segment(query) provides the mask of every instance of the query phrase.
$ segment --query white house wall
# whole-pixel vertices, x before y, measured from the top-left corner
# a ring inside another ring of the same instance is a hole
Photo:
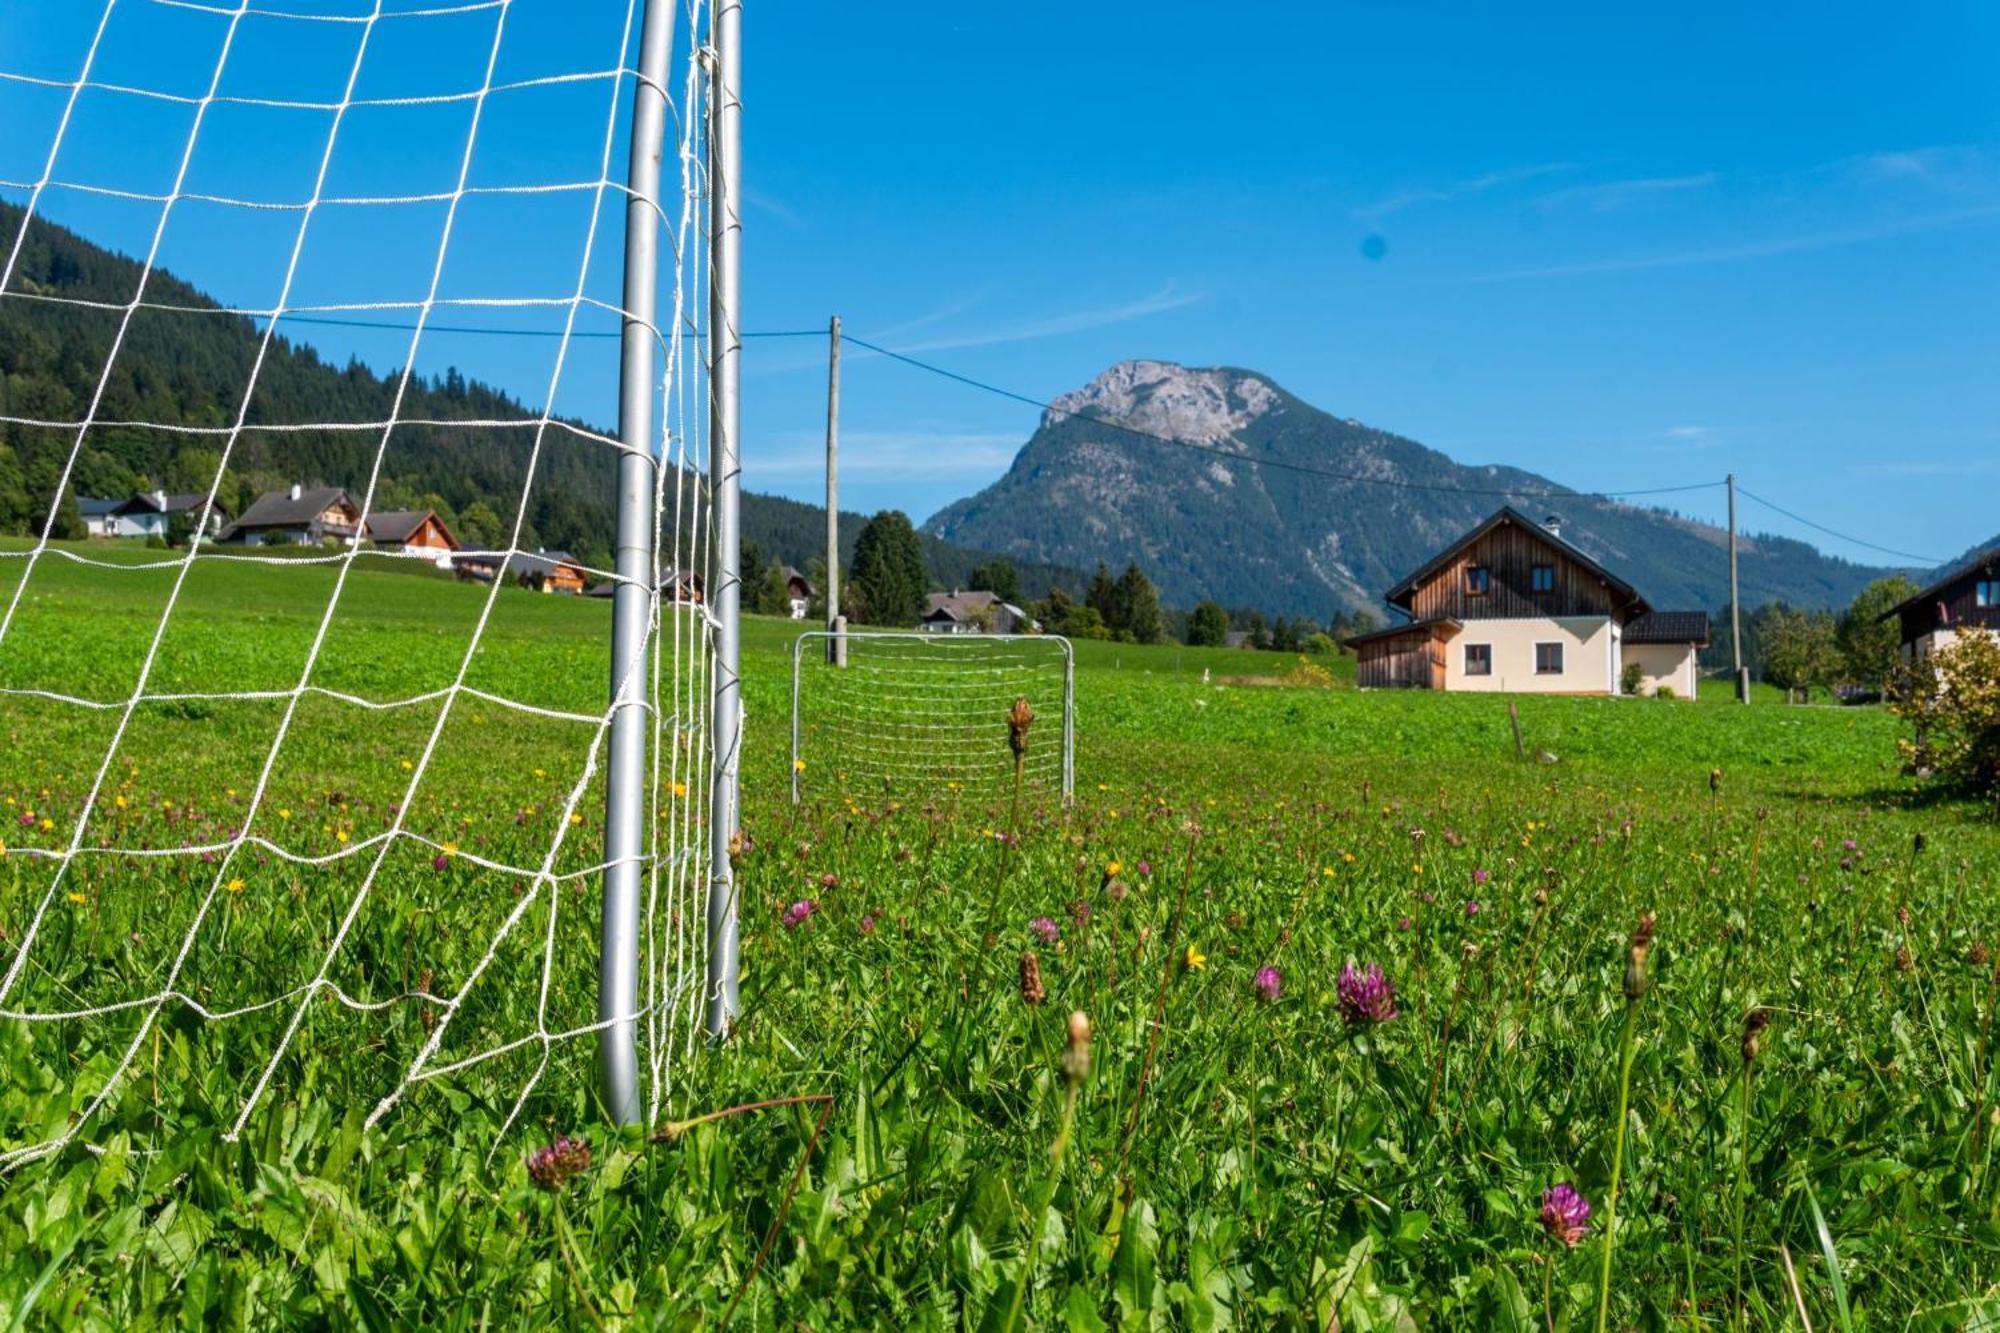
[[[1585,694],[1614,692],[1618,659],[1610,618],[1605,616],[1472,620],[1446,644],[1445,688],[1451,691]],[[1536,644],[1556,641],[1563,645],[1563,669],[1561,673],[1539,674],[1535,671]],[[1466,671],[1466,646],[1474,643],[1492,646],[1491,675],[1469,675]]]
[[[1662,685],[1670,687],[1677,696],[1687,699],[1696,698],[1698,691],[1698,677],[1697,650],[1694,644],[1627,643],[1623,647],[1624,660],[1628,665],[1637,664],[1643,672],[1638,693],[1648,696],[1655,694]]]

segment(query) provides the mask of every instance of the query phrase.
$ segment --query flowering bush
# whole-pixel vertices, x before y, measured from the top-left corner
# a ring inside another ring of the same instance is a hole
[[[1978,791],[1991,791],[2000,785],[2000,638],[1971,633],[1914,664],[1891,708],[1912,727],[1913,735],[1898,740],[1899,751],[1910,770]]]

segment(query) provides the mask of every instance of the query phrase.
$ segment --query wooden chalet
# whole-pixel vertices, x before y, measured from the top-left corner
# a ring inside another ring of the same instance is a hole
[[[433,510],[391,511],[369,514],[365,524],[367,539],[379,549],[400,552],[419,552],[440,555],[458,550],[461,544]]]
[[[1693,697],[1698,684],[1697,651],[1708,643],[1707,612],[1656,612],[1631,585],[1561,537],[1558,520],[1533,521],[1511,508],[1502,508],[1388,591],[1386,600],[1405,620],[1346,641],[1358,657],[1357,681],[1362,687],[1590,694],[1617,694],[1628,665],[1639,665],[1639,692]]]
[[[237,520],[218,535],[218,542],[249,545],[319,545],[330,542],[352,542],[358,536],[361,517],[359,508],[344,489],[333,487],[306,488],[295,484],[286,491],[268,492],[258,497]]]
[[[1883,618],[1898,620],[1904,660],[1914,662],[1970,633],[2000,636],[2000,546],[1978,555],[1886,613]]]

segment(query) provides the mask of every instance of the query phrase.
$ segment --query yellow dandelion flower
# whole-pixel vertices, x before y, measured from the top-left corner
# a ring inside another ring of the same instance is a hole
[[[348,831],[344,829],[336,830],[335,836],[337,841],[341,844],[345,845],[349,840],[349,835]]]
[[[44,817],[40,822],[40,828],[44,831],[52,831],[54,828],[54,823],[52,819]]]
[[[450,841],[446,841],[440,845],[442,853],[447,857],[456,856],[459,851],[459,847],[457,843]]]
[[[67,896],[69,901],[75,904],[83,904],[87,902],[87,898],[84,893],[72,891]]]
[[[245,885],[245,881],[239,877],[230,879],[225,886],[227,892],[234,894],[243,892]]]
[[[538,766],[533,771],[535,778],[542,778],[546,777],[546,771]]]
[[[1356,859],[1353,853],[1349,852],[1342,852],[1342,862],[1348,864],[1354,864]]]
[[[1106,863],[1105,870],[1106,877],[1115,877],[1122,871],[1122,863],[1116,860],[1113,860]]]
[[[803,759],[794,759],[793,764],[793,768],[795,772],[805,772],[806,764]]]
[[[162,801],[161,806],[162,810],[172,810],[174,807],[173,800],[167,799]]]
[[[687,794],[688,788],[684,782],[674,782],[672,786],[673,795],[678,798],[684,798]]]
[[[408,759],[403,759],[400,764],[401,769],[406,772],[413,771],[414,766],[412,761]]]
[[[583,822],[583,816],[580,814],[571,814],[570,821],[572,825],[581,825]]]
[[[1333,866],[1323,866],[1321,873],[1323,878],[1333,878],[1336,872]]]
[[[1412,871],[1413,875],[1421,876],[1425,871],[1421,862],[1412,864]]]
[[[114,797],[114,804],[116,808],[122,809],[127,808],[128,802],[126,797],[121,794]]]
[[[1184,960],[1187,968],[1191,970],[1199,970],[1205,967],[1207,956],[1201,952],[1195,944],[1189,944],[1186,949]]]
[[[277,811],[279,819],[288,821],[291,817],[291,811],[287,808],[281,808]]]

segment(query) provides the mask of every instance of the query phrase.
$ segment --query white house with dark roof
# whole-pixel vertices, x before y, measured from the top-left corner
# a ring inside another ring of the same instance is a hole
[[[944,634],[991,633],[1007,634],[1031,631],[1038,627],[1022,608],[1003,601],[994,593],[987,591],[953,592],[934,592],[927,594],[926,608],[918,627],[922,632]]]
[[[1534,522],[1511,508],[1502,508],[1392,588],[1385,599],[1405,620],[1346,641],[1358,655],[1357,682],[1364,687],[1399,687],[1465,691],[1618,694],[1628,665],[1639,667],[1639,693],[1696,697],[1699,652],[1709,642],[1708,613],[1701,611],[1658,612],[1632,586],[1562,537],[1557,519]]]

